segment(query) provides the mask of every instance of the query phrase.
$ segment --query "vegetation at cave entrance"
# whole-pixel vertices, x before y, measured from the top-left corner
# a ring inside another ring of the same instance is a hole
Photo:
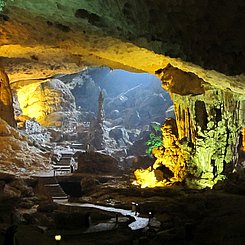
[[[2,11],[5,5],[5,1],[4,0],[0,0],[0,11]]]
[[[147,155],[148,154],[152,154],[152,152],[153,148],[154,148],[158,147],[162,145],[162,141],[161,126],[156,124],[154,124],[153,126],[152,124],[153,131],[149,136],[150,139],[145,143],[145,144],[150,147],[146,150]]]

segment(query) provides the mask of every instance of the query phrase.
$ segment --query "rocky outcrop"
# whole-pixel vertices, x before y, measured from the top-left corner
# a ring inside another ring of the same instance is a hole
[[[48,160],[41,151],[33,146],[28,145],[28,139],[24,136],[23,136],[16,130],[7,124],[4,120],[0,119],[0,164],[1,172],[11,173],[15,175],[19,174],[20,175],[29,175],[34,172],[43,170],[47,169],[48,164]]]
[[[119,146],[120,147],[125,147],[126,145],[130,145],[132,144],[129,139],[129,136],[125,128],[123,127],[117,126],[110,129],[109,136],[114,139],[115,139],[117,143]]]
[[[162,170],[162,166],[164,166],[163,173],[168,169],[172,172],[170,180],[174,182],[180,182],[186,179],[187,173],[187,163],[189,158],[185,151],[181,150],[180,144],[178,140],[178,132],[175,120],[171,118],[166,120],[161,129],[163,138],[163,142],[161,147],[154,148],[152,152],[156,159],[157,159],[153,165],[153,169],[158,170]]]
[[[156,145],[152,150],[152,154],[156,159],[152,167],[151,166],[145,170],[141,169],[136,170],[134,173],[137,180],[137,184],[141,185],[142,188],[147,187],[166,186],[172,183],[185,181],[188,173],[187,169],[187,165],[189,161],[189,155],[187,151],[181,145],[179,141],[177,125],[174,118],[170,118],[165,121],[161,128],[162,136],[162,145],[157,147]]]
[[[9,84],[9,80],[7,75],[1,67],[0,68],[0,118],[1,118],[7,122],[8,122],[8,124],[14,127],[16,126],[16,123],[14,117],[13,102],[11,89]]]
[[[198,188],[211,187],[219,181],[224,179],[236,170],[243,175],[244,170],[241,164],[236,164],[242,161],[238,153],[238,144],[240,133],[245,121],[244,104],[245,97],[243,93],[226,88],[212,86],[204,81],[194,74],[189,72],[184,72],[169,64],[168,66],[155,72],[162,80],[162,86],[168,90],[173,100],[176,118],[176,124],[168,120],[163,124],[162,129],[163,142],[161,147],[154,148],[152,152],[157,159],[153,166],[154,171],[150,168],[143,170],[136,170],[135,175],[137,179],[137,183],[144,187],[164,186],[169,184],[168,181],[173,182],[184,181],[189,187]],[[163,173],[171,171],[173,176],[165,176],[157,170],[162,170]],[[243,139],[242,137],[241,148],[243,148]],[[163,165],[166,169],[161,169]]]

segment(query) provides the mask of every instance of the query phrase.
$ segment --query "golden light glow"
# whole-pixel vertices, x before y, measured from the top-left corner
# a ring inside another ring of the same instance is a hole
[[[172,119],[167,119],[161,128],[163,139],[162,146],[157,147],[153,148],[152,153],[156,159],[156,160],[152,167],[145,169],[137,169],[134,174],[136,178],[136,183],[142,187],[140,188],[151,187],[161,187],[172,184],[178,182],[182,182],[185,178],[187,173],[186,168],[186,155],[183,151],[179,146],[177,129],[176,127],[175,120],[171,118]],[[158,177],[155,177],[157,173]],[[165,169],[163,171],[160,169]]]
[[[61,239],[61,235],[55,235],[55,239],[56,241],[60,241]]]
[[[40,96],[38,93],[35,93],[39,85],[39,83],[34,83],[27,85],[17,90],[18,102],[19,100],[20,107],[22,111],[23,115],[25,115],[31,118],[39,119],[45,116],[44,107],[43,109],[43,104],[40,99],[41,94]]]
[[[245,129],[244,127],[241,131],[242,137],[242,143],[241,150],[245,152]]]
[[[163,187],[170,184],[171,183],[165,180],[161,181],[157,181],[154,170],[150,169],[152,168],[150,167],[146,169],[137,169],[134,173],[135,176],[137,180],[132,183],[135,185],[140,185],[141,188],[145,188],[147,187],[151,188],[156,187]]]

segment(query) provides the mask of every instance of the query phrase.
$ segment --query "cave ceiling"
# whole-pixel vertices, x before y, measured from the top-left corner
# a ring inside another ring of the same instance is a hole
[[[119,68],[132,71],[155,73],[155,71],[165,67],[169,64],[187,72],[192,72],[205,81],[217,87],[227,88],[240,94],[244,95],[244,69],[245,45],[244,20],[245,6],[244,1],[212,1],[208,0],[200,1],[168,0],[150,1],[138,0],[134,1],[116,0],[86,0],[82,1],[50,0],[37,1],[31,0],[7,0],[5,8],[0,17],[0,53],[1,61],[12,83],[22,80],[35,79],[45,79],[60,74],[77,72],[88,66],[100,66],[104,65],[114,68]]]

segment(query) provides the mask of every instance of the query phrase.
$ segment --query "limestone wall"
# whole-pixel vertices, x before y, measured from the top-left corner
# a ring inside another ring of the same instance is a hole
[[[16,123],[14,117],[13,102],[12,95],[9,83],[9,80],[7,75],[1,67],[0,68],[0,118],[4,119],[8,124],[12,126],[16,126]]]
[[[239,94],[234,93],[228,89],[224,89],[211,86],[203,81],[194,74],[186,73],[170,65],[158,72],[162,80],[163,87],[167,89],[170,93],[175,107],[176,121],[178,129],[179,141],[182,146],[190,156],[189,161],[187,165],[187,169],[189,176],[187,180],[188,184],[193,187],[198,186],[211,186],[219,180],[223,179],[235,169],[235,164],[237,157],[237,143],[240,131],[245,121],[244,111],[242,108],[245,98]]]

